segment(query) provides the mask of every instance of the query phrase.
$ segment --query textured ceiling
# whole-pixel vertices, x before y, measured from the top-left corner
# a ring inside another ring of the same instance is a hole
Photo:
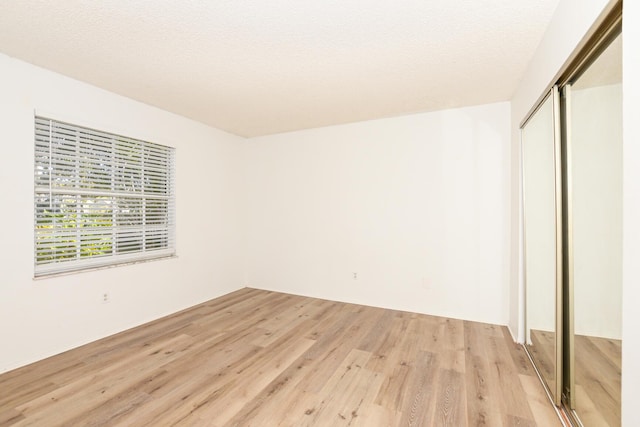
[[[8,0],[0,2],[0,52],[244,137],[476,104],[509,100],[545,30],[559,0],[272,0],[268,1],[246,0]]]

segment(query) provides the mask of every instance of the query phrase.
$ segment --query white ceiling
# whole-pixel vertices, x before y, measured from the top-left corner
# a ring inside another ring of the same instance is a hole
[[[509,100],[545,30],[559,0],[249,0],[8,0],[0,2],[0,52],[244,137],[434,110]]]

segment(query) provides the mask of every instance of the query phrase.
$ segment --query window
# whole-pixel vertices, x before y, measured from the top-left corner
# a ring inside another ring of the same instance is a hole
[[[35,117],[35,276],[45,275],[175,255],[175,212],[174,171],[175,149],[157,144],[95,130],[41,117]]]

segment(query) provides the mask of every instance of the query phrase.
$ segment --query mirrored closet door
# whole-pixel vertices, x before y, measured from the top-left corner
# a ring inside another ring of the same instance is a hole
[[[560,136],[557,128],[559,104],[558,90],[555,86],[527,122],[522,129],[524,217],[524,247],[526,295],[526,346],[529,352],[536,361],[536,365],[556,404],[560,404],[561,390],[561,364],[557,362],[561,359],[562,350],[560,314],[562,269],[561,250],[558,244],[561,238],[560,159]]]
[[[565,384],[565,393],[575,414],[585,426],[620,426],[620,418],[622,272],[622,35],[618,36],[584,69],[564,87],[563,93],[566,115],[566,179],[567,243],[569,267],[567,275],[571,330],[567,337],[570,351],[568,384]]]
[[[573,425],[605,427],[620,425],[621,365],[622,241],[622,43],[620,12],[577,59],[521,126],[523,194],[525,310],[525,347],[555,404],[563,407]]]

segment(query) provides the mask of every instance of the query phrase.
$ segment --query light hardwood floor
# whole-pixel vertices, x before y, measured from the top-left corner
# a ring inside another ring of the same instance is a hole
[[[175,314],[5,374],[0,375],[0,426],[91,426],[112,425],[145,426],[456,426],[560,426],[559,422],[522,348],[514,344],[505,327],[342,303],[252,289],[244,289]]]

